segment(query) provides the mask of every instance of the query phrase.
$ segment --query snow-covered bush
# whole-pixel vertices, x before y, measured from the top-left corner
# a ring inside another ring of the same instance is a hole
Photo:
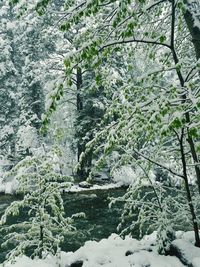
[[[122,166],[121,168],[117,169],[113,172],[113,180],[116,182],[118,182],[122,184],[123,185],[130,185],[134,180],[136,175],[137,175],[135,171],[130,167],[132,166]]]
[[[146,234],[152,233],[153,231],[157,231],[157,249],[160,254],[167,254],[171,243],[175,238],[175,230],[192,230],[192,220],[187,201],[185,197],[186,192],[182,189],[164,186],[163,184],[155,182],[151,182],[151,180],[142,176],[136,179],[130,186],[125,195],[117,199],[112,199],[110,206],[113,205],[116,201],[120,201],[124,202],[124,210],[121,217],[121,222],[118,226],[118,230],[120,230],[122,236],[130,234],[135,237],[139,235],[141,239]],[[195,204],[195,209],[198,221],[199,221],[200,209],[199,204],[199,197],[194,195],[193,200]]]
[[[114,182],[118,182],[122,184],[123,185],[130,185],[134,183],[139,179],[142,174],[142,172],[141,168],[137,167],[134,168],[130,165],[125,165],[127,166],[122,166],[115,169],[114,167],[112,174]],[[151,184],[150,183],[150,182],[154,182],[156,178],[155,174],[154,174],[153,170],[149,170],[148,173],[148,174],[150,181],[145,181],[144,179],[143,183]]]
[[[168,222],[167,220],[165,225],[165,218],[159,227],[157,231],[157,243],[158,253],[163,255],[168,254],[168,253],[170,249],[171,242],[175,240],[175,232],[172,225],[168,224]]]
[[[18,183],[19,183],[17,192],[23,194],[23,199],[12,203],[6,210],[1,219],[2,231],[6,231],[2,248],[12,245],[14,247],[7,255],[7,259],[12,262],[18,255],[27,254],[33,258],[37,257],[41,258],[45,257],[49,254],[54,255],[59,253],[60,249],[60,245],[66,235],[77,230],[73,225],[73,221],[75,217],[84,215],[81,213],[65,218],[64,207],[61,192],[62,189],[71,185],[71,178],[64,176],[55,170],[54,166],[55,164],[51,155],[46,156],[36,157],[28,157],[16,165],[12,170],[12,174],[17,176]],[[18,217],[14,224],[7,226],[10,216],[16,216]],[[26,218],[23,222],[24,212],[26,212]]]

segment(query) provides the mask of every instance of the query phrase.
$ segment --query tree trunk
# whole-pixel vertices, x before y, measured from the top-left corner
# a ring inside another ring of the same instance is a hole
[[[40,244],[39,257],[41,259],[42,259],[43,245],[43,241],[44,237],[43,232],[43,227],[44,226],[40,225],[40,235],[39,240]]]
[[[187,26],[192,38],[192,42],[194,46],[196,55],[196,59],[199,60],[200,58],[200,27],[197,27],[196,22],[198,22],[200,26],[200,16],[197,14],[200,14],[200,4],[199,0],[184,0],[186,7],[187,8],[185,13],[184,16]],[[195,165],[195,171],[197,179],[198,190],[200,195],[200,169],[198,164],[199,162],[198,157],[193,139],[188,132],[188,138],[187,140],[189,144],[191,150],[191,154]],[[189,114],[186,114],[186,120],[189,124],[190,121]]]
[[[78,136],[77,147],[77,158],[78,162],[80,165],[77,171],[77,174],[80,179],[84,179],[86,175],[85,170],[85,159],[82,159],[80,162],[80,156],[82,152],[84,152],[85,147],[84,146],[82,143],[81,138],[81,136]],[[82,80],[82,71],[80,67],[77,67],[76,77],[77,93],[77,108],[78,116],[80,116],[80,115],[83,110],[83,101],[81,96],[81,92],[80,92],[82,85],[83,81]],[[78,120],[79,122],[79,117]]]
[[[195,171],[197,180],[197,184],[199,193],[200,195],[200,170],[198,164],[199,162],[197,153],[195,147],[195,143],[193,138],[188,131],[188,136],[187,141],[190,147],[191,152],[191,156],[194,162],[195,166]],[[171,0],[172,6],[172,15],[171,36],[171,46],[172,54],[174,61],[175,65],[179,63],[179,60],[177,54],[175,50],[174,42],[175,22],[175,1]],[[193,4],[196,3],[196,5],[200,7],[200,4],[197,4],[196,1],[190,0],[184,0],[185,4],[189,7],[188,8],[187,12],[184,14],[185,18],[187,24],[188,21],[189,25],[189,29],[192,35],[193,34],[194,34],[196,27],[194,25],[193,15],[190,11],[190,10],[194,10],[193,6],[190,1],[193,1]],[[177,75],[179,79],[181,87],[184,88],[185,86],[185,81],[180,69],[176,69]],[[197,57],[198,59],[198,49],[200,53],[200,47],[198,47],[198,45],[200,46],[200,35],[198,43],[197,41],[193,42],[195,47]],[[186,112],[185,116],[186,120],[186,121],[189,125],[191,121],[189,112]],[[182,102],[185,103],[187,96],[185,93],[182,97],[183,98]]]
[[[80,69],[78,66],[76,75],[77,87],[77,111],[78,113],[82,111],[83,109],[83,104],[81,96],[80,91],[82,84],[82,74],[81,67]],[[77,145],[78,155],[78,163],[80,159],[80,156],[83,150],[81,145],[79,140]]]
[[[186,7],[187,8],[185,13],[184,16],[188,29],[192,37],[192,41],[194,46],[197,60],[200,58],[200,27],[197,27],[196,23],[195,25],[195,20],[199,22],[197,23],[200,23],[200,16],[198,15],[197,15],[200,11],[200,4],[199,0],[184,0]]]
[[[183,173],[184,178],[185,186],[187,197],[189,207],[192,218],[193,228],[194,228],[195,240],[195,246],[200,247],[200,240],[198,226],[197,220],[193,204],[190,190],[189,185],[187,171],[185,155],[184,148],[183,140],[184,136],[184,129],[182,129],[182,133],[181,137],[179,141],[180,141],[181,161],[182,161]]]
[[[195,246],[200,247],[200,240],[198,226],[197,220],[194,208],[192,201],[192,198],[189,186],[187,171],[187,166],[184,149],[184,142],[183,144],[184,136],[184,129],[183,127],[182,131],[180,139],[179,138],[180,148],[181,158],[183,170],[183,175],[184,179],[187,198],[188,203],[192,219],[195,237]],[[176,64],[180,63],[175,49],[174,43],[175,27],[175,0],[171,0],[172,7],[172,11],[171,32],[171,49],[174,62]],[[195,159],[199,160],[198,159],[197,154],[196,152],[193,138],[190,135],[188,131],[187,132],[187,141],[189,144],[191,152],[191,155],[195,163],[196,163]],[[185,85],[185,81],[180,69],[176,69],[177,75],[179,79],[181,87],[184,88]],[[195,166],[198,188],[200,191],[200,176],[199,167]],[[189,111],[185,113],[186,122],[189,124],[191,120],[190,119],[190,115]],[[186,94],[183,94],[182,99],[182,103],[185,103],[187,96]],[[183,0],[188,3],[189,3],[190,0]]]

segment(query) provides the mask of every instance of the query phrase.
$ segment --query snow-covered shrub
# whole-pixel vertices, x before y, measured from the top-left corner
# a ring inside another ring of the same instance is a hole
[[[154,231],[157,231],[157,246],[159,254],[167,254],[171,243],[175,238],[175,230],[192,230],[192,222],[187,200],[185,196],[186,192],[182,189],[174,188],[165,186],[160,183],[145,183],[145,177],[140,177],[136,182],[131,185],[124,196],[117,199],[112,199],[110,206],[111,205],[118,201],[124,202],[124,210],[121,217],[121,222],[118,226],[118,230],[120,230],[122,236],[129,234],[133,236],[142,238],[146,234],[148,234]],[[200,213],[199,200],[192,198],[196,204],[195,207],[198,217]]]
[[[28,157],[16,165],[12,170],[12,174],[17,176],[19,184],[17,192],[23,194],[23,199],[18,201],[14,201],[6,210],[1,219],[2,231],[6,232],[2,246],[2,248],[12,245],[13,249],[7,254],[7,259],[12,262],[18,255],[27,254],[33,258],[36,257],[43,258],[50,254],[54,255],[59,253],[60,249],[60,245],[66,235],[77,230],[73,225],[73,221],[75,217],[84,215],[81,213],[65,218],[64,207],[61,192],[62,189],[71,185],[71,178],[64,176],[60,173],[55,171],[53,160],[50,155],[39,157]],[[10,216],[17,216],[16,223],[7,226]],[[26,219],[22,219],[26,211]]]
[[[157,247],[159,254],[166,255],[164,254],[168,254],[170,248],[171,242],[175,240],[176,236],[175,237],[175,232],[172,225],[171,226],[167,220],[165,225],[165,218],[159,227],[157,231]]]
[[[142,174],[142,170],[138,167],[133,168],[131,165],[127,165],[125,166],[121,166],[115,169],[115,167],[112,172],[113,180],[122,184],[123,185],[131,185],[131,184],[136,182],[136,181]],[[154,173],[153,170],[150,170],[149,169],[148,174],[150,181],[142,181],[145,183],[150,184],[150,183],[155,181],[155,177],[156,178]]]
[[[120,183],[123,185],[129,185],[134,181],[135,177],[137,174],[133,169],[131,166],[122,166],[121,168],[114,170],[113,175],[113,179],[115,182],[119,182]]]

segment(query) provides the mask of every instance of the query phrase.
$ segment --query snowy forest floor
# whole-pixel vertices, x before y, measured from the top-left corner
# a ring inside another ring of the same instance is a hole
[[[25,256],[17,259],[16,263],[12,264],[7,263],[4,267],[58,267],[56,266],[65,267],[104,267],[176,267],[184,267],[182,266],[200,267],[200,249],[195,247],[193,244],[193,232],[185,232],[187,233],[179,232],[177,234],[177,239],[173,243],[179,250],[182,256],[182,263],[176,256],[169,256],[159,255],[156,250],[156,231],[150,235],[146,236],[141,240],[139,241],[128,236],[123,239],[116,234],[112,234],[108,239],[103,239],[99,242],[93,241],[88,241],[81,248],[74,252],[61,252],[60,260],[50,256],[43,260],[37,259],[33,260]]]

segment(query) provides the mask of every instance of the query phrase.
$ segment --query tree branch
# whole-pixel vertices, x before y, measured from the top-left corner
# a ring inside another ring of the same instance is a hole
[[[150,162],[168,171],[174,175],[179,177],[183,179],[184,179],[184,176],[174,171],[162,164],[155,161],[144,155],[138,151],[134,149],[132,150],[138,155]]]
[[[116,41],[111,42],[106,44],[99,49],[99,52],[103,50],[108,47],[113,46],[120,44],[133,43],[142,43],[155,45],[159,45],[164,46],[170,49],[171,49],[171,46],[167,44],[158,42],[153,40],[137,39],[133,38],[135,39],[124,39]]]

